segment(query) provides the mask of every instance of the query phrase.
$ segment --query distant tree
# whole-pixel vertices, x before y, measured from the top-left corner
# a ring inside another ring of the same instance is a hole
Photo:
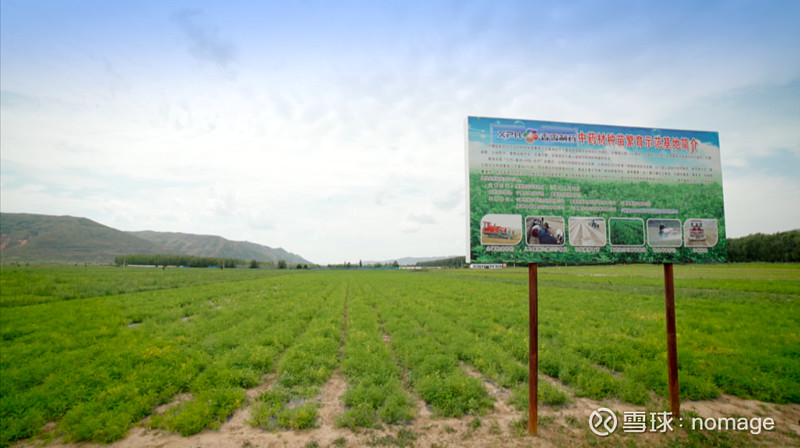
[[[751,262],[755,261],[770,262],[800,262],[800,229],[768,235],[758,233],[739,238],[732,238],[727,240],[727,249],[730,262]]]
[[[306,264],[304,264],[303,267],[304,269],[308,269],[308,265]]]
[[[455,268],[462,267],[465,263],[465,257],[461,256],[462,257],[455,257],[443,259],[434,260],[422,262],[419,262],[415,265],[422,267],[442,267]]]
[[[259,263],[257,260],[253,259],[253,261],[252,259],[249,266],[251,269],[255,269],[259,268]]]
[[[296,266],[296,269],[302,269],[302,264],[298,263]]]
[[[359,268],[363,267],[362,261],[360,259],[359,262]]]
[[[118,264],[123,263],[127,265],[152,265],[157,267],[170,266],[204,267],[215,266],[219,268],[226,267],[234,268],[237,265],[245,265],[247,261],[234,259],[224,259],[173,254],[130,254],[116,257],[115,262]]]
[[[287,264],[285,260],[279,260],[278,263],[278,268],[281,269],[287,269]]]
[[[399,263],[395,260],[392,264],[392,267],[397,267],[395,268],[399,267]]]

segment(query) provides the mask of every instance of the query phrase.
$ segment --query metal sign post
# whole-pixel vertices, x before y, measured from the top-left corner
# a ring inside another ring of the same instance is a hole
[[[536,435],[538,430],[538,263],[530,263],[528,267],[529,279],[529,420],[528,433],[532,435]]]
[[[667,341],[668,373],[668,379],[670,403],[670,408],[673,418],[679,418],[680,408],[677,350],[675,314],[674,289],[673,263],[664,263],[666,317]]]

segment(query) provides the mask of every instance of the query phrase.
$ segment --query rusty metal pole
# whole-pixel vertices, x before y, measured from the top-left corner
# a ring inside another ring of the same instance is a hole
[[[532,435],[536,435],[538,430],[538,263],[530,263],[528,267],[529,279],[529,420],[528,433]]]
[[[678,419],[680,415],[680,404],[678,374],[677,343],[676,338],[675,306],[674,293],[673,263],[664,263],[665,292],[666,314],[667,344],[668,372],[668,380],[670,403],[670,408],[673,418]]]

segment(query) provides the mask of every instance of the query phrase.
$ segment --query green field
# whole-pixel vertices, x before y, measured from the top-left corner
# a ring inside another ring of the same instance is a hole
[[[610,241],[612,245],[628,245],[641,246],[645,244],[644,233],[644,222],[640,219],[632,219],[616,218],[609,220],[610,236]]]
[[[186,435],[221,425],[236,409],[251,405],[251,425],[268,430],[309,428],[317,424],[319,406],[314,398],[335,370],[348,382],[338,426],[360,429],[415,419],[414,398],[422,398],[438,416],[482,415],[494,402],[481,380],[466,373],[466,366],[511,392],[510,403],[527,410],[527,270],[476,271],[464,270],[397,271],[104,268],[3,267],[0,281],[0,447],[25,438],[65,435],[66,440],[108,442],[119,439],[149,415],[149,426]],[[540,372],[560,382],[540,382],[540,405],[556,407],[575,397],[619,400],[644,407],[667,394],[663,280],[659,265],[618,265],[595,267],[540,267]],[[727,394],[779,404],[800,402],[800,265],[675,266],[676,303],[681,399],[700,400]],[[253,401],[244,392],[263,383],[270,373],[278,380]],[[156,407],[187,393],[194,397],[154,416]],[[49,422],[55,422],[57,431],[42,432]]]

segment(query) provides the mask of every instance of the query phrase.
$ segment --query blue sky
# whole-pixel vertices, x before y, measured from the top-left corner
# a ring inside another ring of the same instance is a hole
[[[318,263],[464,254],[465,249],[464,120],[469,115],[661,128],[709,130],[720,134],[728,237],[800,229],[800,1],[468,2],[354,2],[0,1],[0,207],[1,211],[83,216],[122,230],[176,231],[216,235],[284,248]]]

